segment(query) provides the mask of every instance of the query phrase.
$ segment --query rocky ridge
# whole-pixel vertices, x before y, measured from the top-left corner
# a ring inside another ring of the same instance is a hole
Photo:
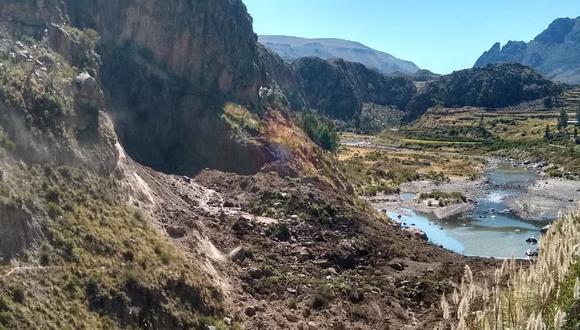
[[[560,18],[552,22],[549,27],[530,42],[516,41],[510,41],[502,47],[500,43],[494,44],[491,49],[483,54],[476,62],[475,67],[482,67],[491,63],[507,63],[512,62],[519,63],[530,66],[547,77],[554,80],[572,84],[580,84],[580,71],[578,68],[580,65],[580,18]]]

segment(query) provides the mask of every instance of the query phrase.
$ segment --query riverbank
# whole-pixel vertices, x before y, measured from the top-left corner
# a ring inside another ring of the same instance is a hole
[[[400,187],[401,194],[383,195],[380,194],[375,197],[371,197],[365,198],[376,208],[394,210],[403,208],[407,208],[421,213],[434,215],[437,219],[444,219],[469,212],[475,208],[477,199],[481,196],[481,192],[485,191],[486,185],[483,179],[477,180],[473,180],[462,178],[450,178],[449,182],[418,181],[402,184]],[[455,203],[451,203],[441,207],[436,200],[428,198],[424,199],[419,198],[422,193],[430,193],[434,191],[439,191],[445,193],[460,193],[466,197],[467,202]]]
[[[376,208],[394,210],[402,208],[407,208],[421,213],[434,215],[438,219],[444,219],[463,214],[468,214],[476,207],[479,200],[502,185],[486,175],[484,178],[476,180],[454,177],[450,178],[448,182],[420,181],[405,183],[400,186],[400,194],[380,195],[365,198]],[[559,213],[567,213],[578,207],[580,200],[580,182],[546,177],[543,173],[534,172],[537,177],[528,181],[525,185],[518,186],[518,193],[513,193],[509,184],[505,187],[506,193],[498,198],[504,198],[508,209],[516,216],[527,221],[550,221],[558,218]],[[438,191],[446,193],[459,193],[466,197],[467,201],[462,203],[451,203],[442,207],[434,199],[421,199],[420,194]],[[488,166],[485,172],[489,173],[503,163],[500,159],[493,158],[488,160]]]
[[[553,220],[558,218],[560,212],[566,214],[578,207],[580,200],[580,182],[553,178],[542,178],[528,186],[524,193],[516,196],[511,196],[507,198],[506,202],[516,215],[524,219],[532,221],[538,221]]]

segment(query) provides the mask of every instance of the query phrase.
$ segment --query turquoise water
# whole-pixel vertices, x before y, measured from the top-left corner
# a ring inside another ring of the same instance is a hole
[[[525,241],[531,237],[540,238],[540,230],[548,223],[526,221],[508,212],[501,213],[508,208],[505,201],[508,196],[518,194],[523,192],[524,187],[537,180],[538,176],[524,168],[518,167],[508,164],[502,164],[497,168],[489,171],[486,175],[489,181],[489,188],[482,193],[474,210],[467,214],[444,220],[440,220],[429,214],[420,214],[408,209],[388,210],[387,214],[392,218],[411,227],[416,227],[424,231],[432,243],[464,255],[503,258],[509,258],[513,255],[517,258],[524,258],[527,250],[535,250],[538,246],[529,244]],[[402,219],[397,219],[400,214]]]

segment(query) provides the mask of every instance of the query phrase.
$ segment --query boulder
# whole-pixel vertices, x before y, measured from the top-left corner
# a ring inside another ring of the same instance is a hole
[[[428,237],[426,233],[423,231],[417,228],[405,228],[402,230],[412,237],[418,239],[426,241],[428,241]]]

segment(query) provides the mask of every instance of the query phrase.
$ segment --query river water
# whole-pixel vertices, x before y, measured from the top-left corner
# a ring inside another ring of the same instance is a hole
[[[396,221],[424,230],[432,243],[464,255],[503,258],[509,258],[513,255],[517,258],[524,258],[527,251],[533,251],[537,249],[536,245],[527,243],[526,240],[531,237],[539,239],[541,235],[540,230],[548,223],[526,221],[509,212],[505,201],[508,196],[522,193],[527,186],[539,178],[536,174],[524,168],[505,163],[487,172],[486,176],[489,182],[489,188],[481,193],[474,210],[466,214],[443,220],[438,220],[435,216],[417,213],[409,209],[387,210],[387,214],[393,219],[397,219],[400,214],[402,219]],[[412,194],[405,194],[400,197],[406,200],[415,198]]]

